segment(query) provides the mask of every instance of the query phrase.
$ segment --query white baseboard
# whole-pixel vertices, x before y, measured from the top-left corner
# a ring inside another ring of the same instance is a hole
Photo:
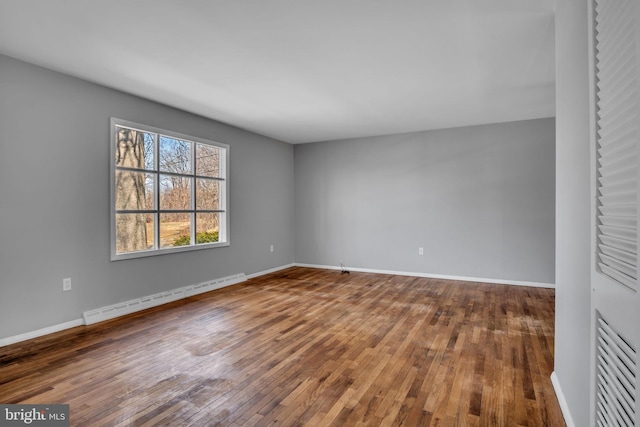
[[[556,395],[567,427],[575,427],[570,411],[558,378],[554,370],[551,375],[551,381]]]
[[[51,326],[37,330],[5,338],[0,339],[0,347],[5,346],[24,341],[46,335],[57,332],[75,327],[84,325],[83,319],[78,319],[56,325]]]
[[[233,275],[171,290],[152,295],[139,298],[88,311],[83,312],[84,323],[88,325],[122,316],[188,297],[243,282],[246,278],[244,273]]]
[[[297,265],[292,263],[285,265],[281,266],[251,274],[245,276],[248,280],[249,279],[255,278],[261,276],[279,271],[292,267],[296,266]]]
[[[384,274],[440,279],[464,281],[475,282],[510,285],[534,287],[555,288],[555,284],[532,282],[498,279],[469,277],[421,273],[417,272],[408,272],[389,270],[372,269],[364,268],[349,267],[345,266],[344,269],[350,271]],[[320,265],[299,263],[295,263],[294,266],[335,270],[342,270],[342,267],[336,266]]]

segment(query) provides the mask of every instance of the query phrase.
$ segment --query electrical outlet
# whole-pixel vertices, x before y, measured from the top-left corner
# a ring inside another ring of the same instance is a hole
[[[419,249],[418,247],[418,255],[424,255],[424,248],[420,247]]]
[[[274,252],[274,245],[270,245],[270,252]]]
[[[72,289],[71,282],[71,278],[64,278],[63,281],[63,291],[69,291]]]

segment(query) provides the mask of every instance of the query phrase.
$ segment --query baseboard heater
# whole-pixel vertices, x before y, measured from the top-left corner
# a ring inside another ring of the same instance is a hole
[[[135,299],[84,312],[83,316],[85,324],[88,325],[111,319],[167,303],[224,287],[229,286],[246,281],[246,277],[244,273],[240,273],[235,275],[187,286],[156,294]]]

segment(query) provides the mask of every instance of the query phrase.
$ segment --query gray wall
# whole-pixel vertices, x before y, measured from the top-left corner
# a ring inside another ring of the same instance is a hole
[[[0,339],[81,318],[83,311],[150,294],[242,272],[250,274],[293,262],[293,146],[165,106],[8,58],[0,55]],[[110,262],[109,207],[109,120],[111,116],[230,144],[230,247],[120,261]],[[73,291],[62,293],[63,277],[72,277]],[[269,253],[269,244],[275,245],[275,253]]]
[[[590,206],[590,163],[588,49],[588,1],[559,1],[556,8],[556,112],[557,116],[556,173],[557,186],[556,213],[557,228],[556,245],[556,284],[555,373],[560,384],[576,426],[589,426],[590,330]]]
[[[342,261],[349,267],[402,271],[406,272],[547,283],[555,283],[554,251],[555,247],[555,121],[551,118],[545,119],[339,141],[296,145],[294,150],[295,166],[295,260],[300,263],[337,266]],[[418,247],[424,247],[424,256],[418,255]]]

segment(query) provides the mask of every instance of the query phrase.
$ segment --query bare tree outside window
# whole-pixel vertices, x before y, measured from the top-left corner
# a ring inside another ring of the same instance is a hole
[[[119,127],[117,134],[116,149],[116,166],[129,169],[117,169],[116,174],[116,210],[146,210],[147,203],[146,188],[146,173],[131,169],[145,169],[145,137],[143,132]],[[149,249],[147,237],[146,218],[144,213],[116,214],[116,242],[118,252],[128,252]]]
[[[220,178],[220,153],[221,149],[213,146],[198,143],[196,146],[196,174],[201,177]],[[196,178],[196,198],[198,210],[216,210],[220,209],[220,181],[202,178]],[[216,214],[203,214],[199,217],[202,219],[198,222],[200,232],[217,232],[219,225],[219,216]]]

